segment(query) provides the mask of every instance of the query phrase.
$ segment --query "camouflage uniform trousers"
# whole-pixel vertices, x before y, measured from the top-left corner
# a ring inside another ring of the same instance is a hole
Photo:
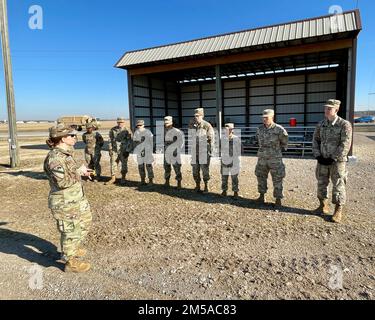
[[[101,167],[100,162],[101,158],[101,154],[100,150],[98,153],[97,151],[93,154],[92,154],[85,152],[85,160],[88,165],[89,168],[95,170],[96,175],[99,176],[101,175]]]
[[[61,235],[60,242],[63,259],[68,260],[76,255],[77,250],[85,239],[88,233],[92,223],[92,215],[88,201],[85,198],[80,201],[68,207],[64,207],[57,210],[52,210],[52,213],[57,223],[57,228]]]
[[[318,163],[316,169],[316,176],[318,183],[317,197],[322,200],[324,199],[328,199],[328,187],[331,179],[333,185],[332,196],[332,204],[344,205],[346,202],[346,191],[347,175],[346,162],[336,162],[331,165],[322,165]]]
[[[271,173],[273,184],[274,189],[273,194],[274,198],[279,199],[283,199],[283,180],[285,177],[285,166],[282,161],[282,158],[265,158],[259,157],[255,170],[255,175],[257,176],[258,184],[258,192],[261,194],[265,194],[267,191],[267,181],[269,172]]]
[[[228,184],[229,176],[231,176],[232,186],[232,191],[235,192],[239,192],[239,187],[238,170],[235,170],[238,172],[234,173],[235,172],[232,173],[230,167],[225,167],[221,166],[221,170],[222,186],[221,185],[222,191],[227,191],[228,189]]]
[[[210,179],[210,174],[209,170],[210,162],[210,156],[207,156],[207,164],[199,164],[199,162],[197,158],[195,164],[192,164],[192,171],[194,180],[196,183],[200,183],[201,181],[200,171],[202,171],[203,180],[204,182],[208,182]]]
[[[128,172],[128,166],[129,152],[116,152],[112,151],[111,153],[110,151],[110,160],[111,172],[111,176],[117,175],[116,174],[118,170],[118,163],[121,162],[121,173],[122,175],[126,175]]]
[[[173,164],[167,162],[165,158],[164,160],[164,178],[167,180],[169,180],[171,176],[172,166],[176,175],[176,179],[177,181],[181,181],[182,179],[181,167],[181,163],[177,162],[176,162]]]
[[[152,164],[148,164],[142,163],[144,164],[139,164],[138,167],[139,174],[142,180],[144,180],[146,177],[146,172],[147,170],[147,175],[149,179],[153,179],[154,177],[153,166]]]

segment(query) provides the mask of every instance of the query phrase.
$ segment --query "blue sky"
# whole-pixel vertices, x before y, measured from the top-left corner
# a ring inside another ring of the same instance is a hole
[[[100,118],[113,118],[119,115],[128,116],[126,72],[112,67],[125,51],[132,50],[267,25],[328,14],[330,5],[340,5],[345,11],[357,7],[357,0],[329,1],[273,0],[254,1],[246,0],[217,1],[211,0],[191,0],[187,1],[173,0],[131,1],[109,0],[105,1],[93,0],[8,0],[9,29],[16,103],[17,119],[55,119],[62,114],[91,114]],[[375,110],[375,95],[369,97],[368,92],[375,92],[375,67],[374,63],[375,51],[375,2],[370,0],[358,0],[364,28],[359,37],[358,52],[356,109],[367,109],[369,104]],[[30,30],[28,23],[31,16],[28,12],[31,5],[40,5],[43,9],[43,30]],[[6,119],[5,89],[3,73],[0,75],[0,119]]]

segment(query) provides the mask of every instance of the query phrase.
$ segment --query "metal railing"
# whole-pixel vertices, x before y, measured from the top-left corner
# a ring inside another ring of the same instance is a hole
[[[295,156],[304,157],[312,156],[312,148],[313,134],[316,127],[306,126],[299,126],[297,127],[284,127],[287,131],[289,135],[288,150],[285,152],[282,154]],[[241,136],[243,155],[256,154],[258,149],[258,143],[256,139],[256,133],[257,127],[239,127],[235,130],[241,130]],[[188,130],[187,128],[180,129],[184,132],[185,136],[185,153],[190,154],[191,141],[189,141]]]

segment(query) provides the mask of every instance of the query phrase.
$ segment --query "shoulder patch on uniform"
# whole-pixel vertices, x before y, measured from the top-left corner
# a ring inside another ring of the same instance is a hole
[[[352,126],[350,122],[346,120],[344,120],[344,128],[349,131],[353,130],[352,129]]]
[[[48,166],[51,170],[53,170],[58,167],[62,167],[62,166],[61,162],[57,159],[52,159],[54,160],[50,160]]]
[[[57,165],[52,168],[50,168],[54,171],[63,173],[64,172],[64,168],[59,164],[60,165]]]

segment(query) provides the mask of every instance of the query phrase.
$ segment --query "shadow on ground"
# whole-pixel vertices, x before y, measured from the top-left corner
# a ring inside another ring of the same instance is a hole
[[[0,227],[0,252],[7,254],[16,255],[21,258],[44,267],[55,267],[61,270],[63,270],[64,265],[56,261],[60,258],[56,246],[48,241],[31,234],[24,233],[7,229]],[[0,226],[3,226],[7,224],[6,222],[0,222]]]
[[[31,144],[29,145],[23,145],[20,147],[21,149],[34,150],[49,150],[49,146],[48,148],[47,144],[35,144],[31,145]],[[85,148],[85,144],[81,141],[79,143],[78,141],[74,147],[77,150],[82,150]]]
[[[43,172],[26,171],[20,170],[22,171],[10,172],[1,172],[4,174],[10,175],[15,177],[22,176],[30,178],[37,180],[47,180],[47,177],[45,173]]]
[[[23,145],[20,147],[21,149],[32,150],[49,150],[49,146],[48,148],[47,144],[31,144],[29,145]],[[83,150],[85,149],[85,145],[84,142],[80,141],[79,141],[75,144],[74,149],[77,150]],[[103,147],[102,150],[103,151],[108,151],[108,142],[105,142]]]
[[[273,203],[269,203],[261,204],[252,199],[245,198],[241,197],[236,199],[230,196],[223,197],[219,194],[210,192],[207,193],[197,192],[192,189],[185,188],[177,189],[175,186],[167,187],[162,184],[157,184],[142,186],[140,182],[128,180],[126,182],[122,187],[126,187],[137,188],[141,192],[155,192],[172,197],[175,197],[191,201],[198,201],[204,203],[211,203],[228,204],[239,207],[244,208],[269,211],[270,210],[278,210],[281,214],[282,212],[301,215],[312,215],[321,216],[314,211],[287,206],[283,206],[279,208],[275,208]],[[109,178],[102,180],[106,181],[110,179]],[[117,181],[116,185],[121,186]],[[325,220],[329,218],[321,217]]]

